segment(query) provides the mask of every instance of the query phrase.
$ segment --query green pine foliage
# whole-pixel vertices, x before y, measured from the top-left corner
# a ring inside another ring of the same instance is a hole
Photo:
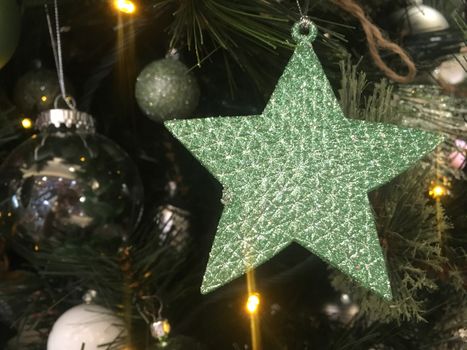
[[[436,205],[427,198],[427,190],[430,178],[423,169],[415,168],[401,176],[393,183],[375,191],[370,195],[377,217],[377,225],[381,242],[386,256],[390,278],[393,290],[394,299],[389,302],[383,300],[361,288],[354,285],[341,275],[333,272],[332,283],[337,289],[351,292],[364,314],[370,322],[380,321],[424,321],[428,305],[426,299],[429,293],[438,289],[440,277],[445,271],[448,260],[442,251],[442,241],[447,235],[449,226],[446,216],[442,212],[440,223],[436,210]],[[456,283],[460,282],[456,278],[451,282]]]
[[[387,80],[382,80],[378,83],[370,84],[367,79],[366,73],[358,70],[358,65],[352,65],[350,58],[340,62],[339,66],[341,70],[341,87],[338,91],[339,99],[345,115],[351,118],[371,121],[375,122],[396,123],[401,123],[401,115],[395,113],[395,109],[392,102],[393,96],[393,86],[389,85]]]
[[[453,294],[463,290],[463,281],[461,272],[454,262],[465,259],[464,251],[453,251],[448,245],[451,225],[441,204],[429,198],[428,193],[430,181],[436,178],[435,170],[428,160],[401,175],[389,184],[375,190],[369,196],[374,207],[380,240],[387,259],[390,277],[393,289],[394,300],[387,302],[357,286],[346,277],[336,271],[331,274],[332,285],[341,291],[352,294],[359,305],[361,312],[369,322],[383,322],[426,321],[426,315],[430,307],[429,297],[447,282]],[[385,81],[375,84],[369,95],[364,94],[369,87],[365,74],[357,71],[359,70],[348,61],[341,63],[342,75],[342,86],[339,92],[343,109],[349,117],[377,121],[400,123],[401,117],[392,101],[392,88]]]

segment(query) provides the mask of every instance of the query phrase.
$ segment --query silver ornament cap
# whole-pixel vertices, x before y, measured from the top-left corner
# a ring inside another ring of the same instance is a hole
[[[78,132],[91,133],[95,133],[95,123],[93,117],[89,114],[77,110],[65,109],[52,109],[40,113],[36,120],[35,124],[35,128],[39,131],[44,131],[50,126],[70,128],[75,128]]]
[[[157,320],[150,324],[150,331],[152,336],[157,339],[162,339],[167,338],[171,330],[170,322],[166,319],[162,318],[161,319],[157,319]]]

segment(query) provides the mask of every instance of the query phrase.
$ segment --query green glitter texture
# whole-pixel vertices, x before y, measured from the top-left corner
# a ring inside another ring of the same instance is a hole
[[[318,32],[312,23],[296,23],[291,33],[298,45],[262,115],[253,116],[208,118],[166,122],[166,126],[224,186],[223,201],[225,207],[220,221],[201,289],[205,294],[238,277],[268,260],[294,241],[300,244],[362,285],[387,299],[392,297],[384,259],[378,238],[367,192],[395,177],[437,146],[443,138],[427,132],[385,124],[367,122],[345,118],[311,44]],[[302,26],[308,26],[307,34],[301,34]]]

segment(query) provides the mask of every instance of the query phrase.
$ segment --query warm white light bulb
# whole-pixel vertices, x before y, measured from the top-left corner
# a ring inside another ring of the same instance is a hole
[[[128,14],[132,14],[136,11],[136,7],[134,3],[132,1],[126,0],[115,0],[114,3],[115,8],[119,11]]]
[[[249,314],[255,314],[257,311],[259,307],[260,301],[260,296],[258,293],[254,293],[249,295],[246,305],[246,308]]]

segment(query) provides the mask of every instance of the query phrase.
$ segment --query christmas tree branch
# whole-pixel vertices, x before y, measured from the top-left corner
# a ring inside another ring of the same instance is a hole
[[[365,313],[370,321],[383,321],[424,320],[427,306],[424,302],[426,294],[439,288],[442,274],[448,269],[450,276],[459,276],[458,268],[451,262],[466,256],[462,253],[450,251],[450,256],[446,256],[446,243],[449,239],[449,231],[451,227],[440,204],[436,206],[427,196],[428,187],[431,179],[436,178],[434,167],[427,167],[433,162],[428,162],[423,166],[418,166],[400,176],[393,182],[372,193],[370,197],[378,219],[377,224],[381,242],[387,258],[394,295],[394,300],[388,303],[349,282],[345,277],[338,273],[333,273],[332,282],[335,287],[346,292],[351,290],[361,305],[361,312]],[[369,85],[363,72],[358,74],[357,68],[348,61],[341,64],[342,74],[342,86],[339,92],[343,109],[349,117],[377,121],[402,123],[402,114],[393,103],[392,88],[384,82],[376,85],[370,95],[365,96],[365,92]],[[450,283],[453,289],[463,288],[462,278],[451,278]]]

